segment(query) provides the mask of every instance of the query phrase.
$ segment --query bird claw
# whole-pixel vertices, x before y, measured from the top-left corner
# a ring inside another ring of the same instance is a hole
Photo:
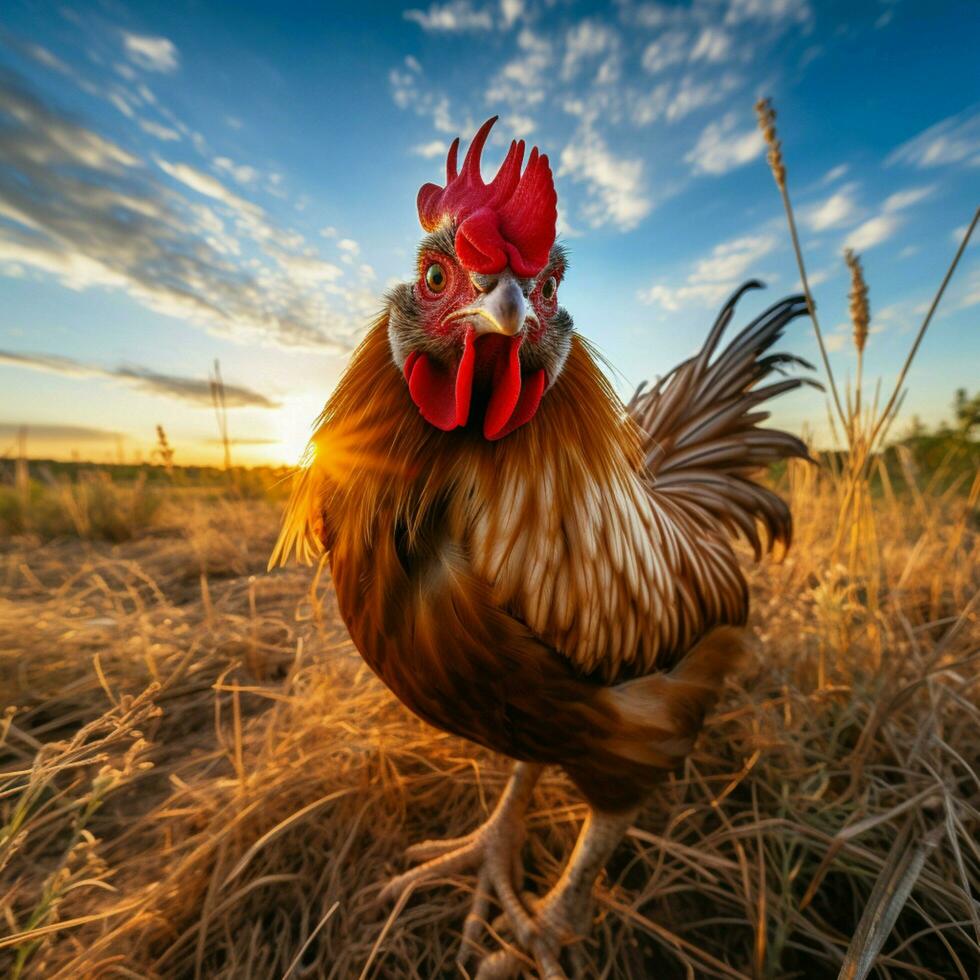
[[[522,968],[536,967],[541,980],[568,980],[568,976],[559,963],[557,952],[552,948],[551,943],[542,936],[533,937],[527,948],[530,957],[512,947],[499,950],[484,959],[481,963],[474,980],[515,980]],[[578,971],[575,976],[583,975]]]
[[[542,980],[567,980],[568,976],[558,961],[562,953],[567,953],[573,969],[570,975],[576,977],[585,976],[585,961],[579,942],[587,933],[590,923],[591,900],[587,894],[583,900],[558,884],[545,897],[522,896],[524,906],[530,910],[531,934],[517,939],[527,956],[512,946],[498,951],[483,960],[474,980],[513,980],[523,967],[535,965]],[[496,931],[507,926],[507,916],[501,915],[494,920],[491,928]]]
[[[589,915],[588,895],[583,906],[561,883],[542,898],[517,894],[515,885],[524,874],[519,859],[523,835],[523,823],[496,812],[479,829],[464,837],[439,841],[433,840],[411,845],[405,856],[424,862],[391,880],[380,893],[379,901],[394,900],[413,888],[462,871],[477,869],[478,873],[471,907],[464,923],[457,964],[464,972],[473,955],[481,951],[480,935],[488,926],[491,900],[496,899],[502,911],[489,927],[492,931],[509,927],[516,942],[485,957],[479,964],[474,980],[513,980],[523,970],[536,968],[542,980],[569,980],[560,963],[560,953],[587,930]],[[583,975],[580,967],[571,976]],[[576,949],[570,950],[574,963]]]
[[[524,875],[519,856],[524,837],[524,828],[521,816],[505,808],[496,810],[481,827],[465,837],[441,841],[427,841],[411,846],[405,854],[409,859],[422,860],[421,864],[393,878],[380,892],[378,902],[395,901],[409,890],[459,872],[478,870],[478,876],[472,906],[464,926],[462,958],[476,945],[480,930],[487,925],[490,899],[495,898],[517,935],[529,938],[533,929],[530,918],[517,896],[516,885]]]

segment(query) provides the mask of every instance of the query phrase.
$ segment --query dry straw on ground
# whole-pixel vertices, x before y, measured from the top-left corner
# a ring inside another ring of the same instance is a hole
[[[275,508],[264,502],[181,501],[169,503],[152,535],[123,545],[9,542],[0,559],[0,643],[5,701],[19,706],[4,722],[3,833],[3,969],[38,977],[449,977],[471,882],[461,878],[415,895],[395,914],[373,902],[380,882],[399,867],[404,846],[421,836],[465,833],[487,812],[504,779],[505,763],[432,731],[404,711],[364,668],[338,623],[325,574],[310,593],[308,569],[259,574],[274,534]],[[916,870],[876,966],[881,976],[975,976],[980,960],[975,896],[980,885],[980,822],[977,590],[980,582],[975,514],[980,479],[969,494],[896,486],[878,502],[882,595],[870,606],[864,587],[829,557],[840,492],[831,472],[793,466],[785,483],[798,518],[797,542],[786,561],[754,572],[756,657],[731,690],[688,764],[651,803],[600,883],[597,927],[586,948],[599,977],[836,976],[863,911],[884,909],[895,888],[876,893],[876,883]],[[541,890],[572,841],[584,808],[562,780],[553,776],[535,796],[526,858],[529,888]],[[903,840],[927,849],[910,856]]]

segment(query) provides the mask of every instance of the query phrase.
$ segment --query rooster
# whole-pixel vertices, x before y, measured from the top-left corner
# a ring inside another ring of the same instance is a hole
[[[480,127],[458,169],[458,138],[448,153],[445,185],[425,184],[416,199],[424,235],[418,249],[417,277],[388,292],[384,313],[367,333],[319,419],[306,465],[298,473],[273,560],[327,553],[340,612],[362,657],[398,698],[425,722],[514,759],[510,780],[489,819],[465,838],[415,844],[408,858],[423,862],[390,881],[382,895],[391,898],[426,881],[469,870],[478,876],[473,907],[465,923],[463,950],[473,947],[495,899],[524,957],[504,948],[483,959],[477,977],[513,977],[530,959],[548,980],[566,976],[562,952],[569,940],[589,932],[594,881],[656,783],[685,760],[728,672],[746,651],[747,589],[732,542],[740,535],[760,554],[791,541],[791,516],[783,501],[751,477],[776,459],[808,456],[803,442],[788,433],[761,428],[764,402],[803,383],[798,377],[766,382],[772,371],[805,360],[769,351],[787,324],[807,310],[803,297],[789,297],[764,312],[719,353],[721,337],[748,282],[726,304],[699,352],[624,406],[558,298],[569,260],[556,238],[556,193],[547,157],[514,141],[493,181],[484,182],[479,161],[495,118]],[[523,896],[519,857],[526,806],[545,766],[561,767],[588,803],[589,813],[562,875],[547,894],[534,901]]]

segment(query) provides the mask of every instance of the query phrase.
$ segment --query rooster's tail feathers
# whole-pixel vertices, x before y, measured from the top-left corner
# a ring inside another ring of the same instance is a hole
[[[787,377],[764,385],[773,371],[783,375],[786,366],[814,367],[796,355],[766,352],[780,339],[788,322],[808,312],[806,299],[798,294],[779,301],[746,326],[720,354],[715,355],[741,295],[762,284],[754,280],[745,283],[725,304],[700,351],[648,388],[641,384],[626,408],[640,429],[647,475],[654,493],[668,498],[686,510],[708,512],[736,534],[742,533],[759,555],[778,541],[789,544],[792,523],[787,507],[774,493],[749,479],[761,468],[787,457],[810,458],[803,441],[788,433],[758,426],[770,416],[758,407],[770,399],[805,384],[821,388],[809,378]],[[760,522],[767,534],[765,547],[757,530]]]

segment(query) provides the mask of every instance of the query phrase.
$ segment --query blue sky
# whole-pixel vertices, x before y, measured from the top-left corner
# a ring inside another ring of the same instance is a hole
[[[56,4],[6,0],[0,13],[0,454],[13,451],[19,427],[26,424],[31,455],[146,458],[162,422],[184,463],[219,458],[206,378],[215,358],[229,387],[230,425],[237,462],[292,461],[389,282],[410,276],[419,232],[414,203],[419,185],[439,178],[448,141],[500,113],[484,166],[494,169],[510,137],[525,137],[549,154],[557,177],[561,234],[573,258],[561,301],[614,365],[622,393],[692,353],[729,290],[754,275],[771,288],[744,301],[744,317],[799,286],[780,203],[763,155],[751,105],[760,94],[774,98],[806,255],[834,366],[842,378],[853,372],[843,246],[860,251],[871,288],[872,332],[866,370],[892,379],[980,196],[980,6],[975,2],[816,2],[812,0],[696,0],[692,3],[453,0],[429,5],[211,2]],[[934,422],[945,415],[956,386],[976,387],[980,371],[980,247],[970,246],[910,376],[905,412]],[[823,397],[803,391],[776,404],[775,421],[828,440]],[[786,340],[790,350],[817,360],[809,323],[799,322]]]

